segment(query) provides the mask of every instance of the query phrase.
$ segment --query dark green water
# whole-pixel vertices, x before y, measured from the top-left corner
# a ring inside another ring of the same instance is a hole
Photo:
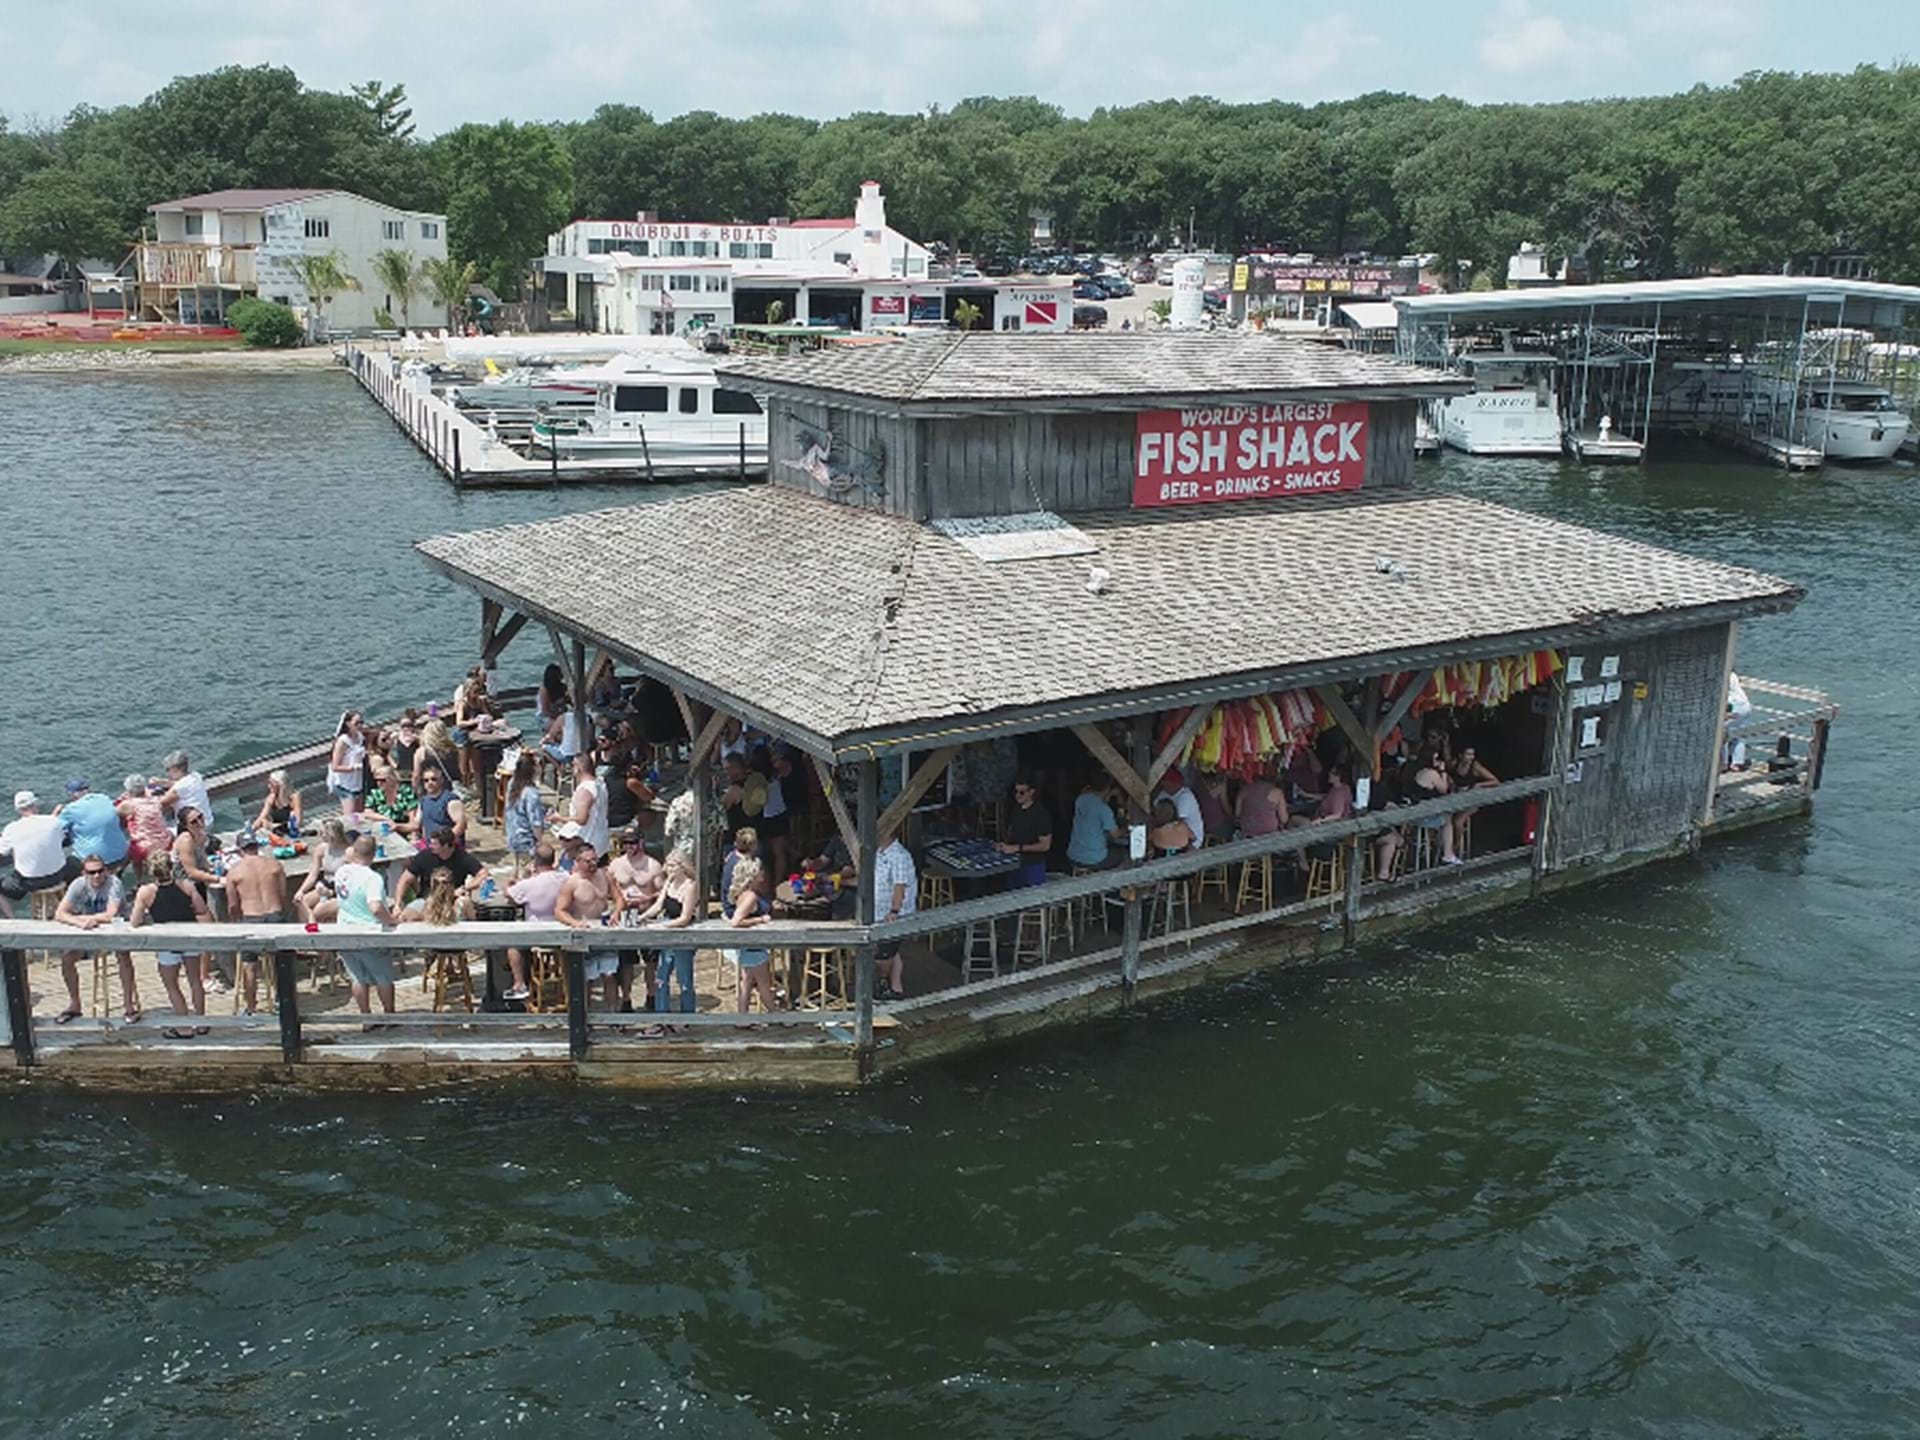
[[[404,1436],[438,1433],[781,1435],[1890,1435],[1920,1430],[1920,954],[1913,836],[1920,485],[1906,468],[1791,480],[1704,454],[1627,473],[1441,461],[1422,480],[1790,575],[1813,589],[1799,613],[1747,627],[1741,668],[1831,690],[1844,707],[1819,814],[1599,888],[1358,954],[1349,965],[1239,985],[1177,1007],[928,1070],[855,1096],[626,1098],[548,1092],[211,1103],[0,1094],[0,1436]],[[340,706],[415,699],[421,673],[452,675],[474,643],[473,606],[421,570],[406,549],[415,536],[610,498],[454,497],[351,389],[330,379],[221,380],[4,381],[5,414],[39,417],[31,435],[10,424],[0,514],[11,639],[0,655],[0,751],[7,784],[51,785],[78,765],[109,777],[183,739],[219,759],[323,725]]]

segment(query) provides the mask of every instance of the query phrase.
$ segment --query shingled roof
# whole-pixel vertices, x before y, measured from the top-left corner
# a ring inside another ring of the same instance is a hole
[[[1002,410],[1018,406],[1111,401],[1136,409],[1146,403],[1213,402],[1263,403],[1293,400],[1421,398],[1464,392],[1471,387],[1458,376],[1322,343],[1258,334],[1158,331],[1131,333],[943,333],[905,338],[897,344],[831,349],[810,354],[738,362],[721,370],[722,384],[799,396],[828,392],[894,408],[963,407],[985,401]]]
[[[915,522],[763,485],[433,539],[417,547],[432,566],[485,595],[584,638],[821,751],[993,728],[1040,728],[1099,713],[1158,708],[1240,685],[1241,693],[1645,630],[1670,629],[1791,607],[1804,592],[1786,581],[1456,495],[1384,494],[1241,502],[1219,509],[1095,512],[1072,519],[1098,545],[1098,555],[985,564],[955,541]],[[1087,588],[1090,563],[1110,572],[1105,594]]]

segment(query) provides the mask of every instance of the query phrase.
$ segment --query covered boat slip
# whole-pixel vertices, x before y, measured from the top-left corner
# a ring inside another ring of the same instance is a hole
[[[1552,356],[1562,425],[1575,458],[1607,459],[1662,432],[1707,435],[1787,469],[1815,469],[1826,461],[1884,458],[1912,437],[1911,418],[1920,412],[1920,287],[1829,277],[1734,275],[1671,280],[1400,297],[1396,354],[1411,362],[1445,368],[1485,351],[1519,344]],[[1833,418],[1838,392],[1853,384],[1886,392],[1899,430],[1879,452],[1860,444]]]

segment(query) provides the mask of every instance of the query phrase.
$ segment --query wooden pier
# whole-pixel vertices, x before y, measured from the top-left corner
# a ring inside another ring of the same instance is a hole
[[[514,449],[496,427],[492,432],[459,406],[409,382],[402,369],[407,358],[384,350],[369,350],[351,343],[342,351],[342,363],[396,424],[455,486],[462,489],[515,489],[599,484],[662,483],[690,480],[735,480],[743,482],[765,478],[766,464],[750,461],[743,425],[737,461],[725,467],[672,465],[647,459],[534,459]]]

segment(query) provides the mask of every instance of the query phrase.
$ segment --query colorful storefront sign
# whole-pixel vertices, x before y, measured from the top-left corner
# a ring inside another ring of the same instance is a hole
[[[1370,407],[1364,402],[1316,402],[1140,412],[1137,416],[1134,507],[1142,508],[1358,490],[1364,481]]]

